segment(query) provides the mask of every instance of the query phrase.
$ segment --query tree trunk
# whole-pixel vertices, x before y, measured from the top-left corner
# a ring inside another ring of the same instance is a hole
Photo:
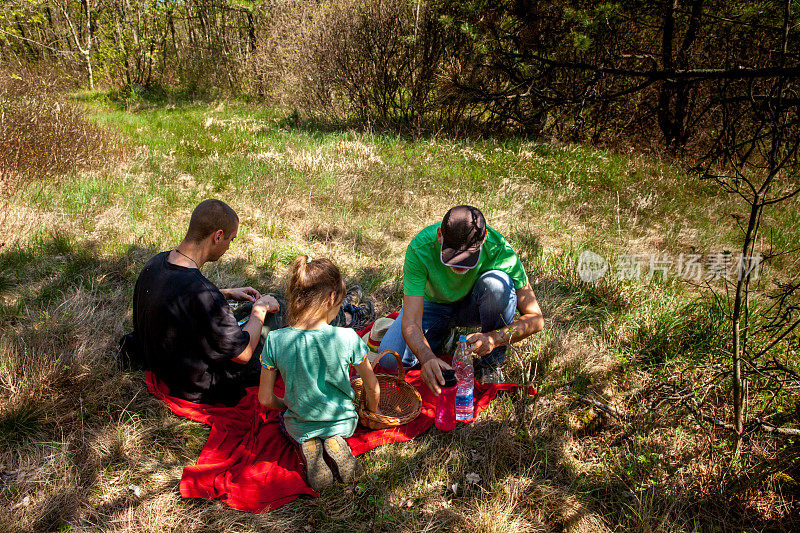
[[[82,0],[86,16],[86,25],[87,31],[85,47],[81,45],[80,38],[64,5],[59,3],[60,8],[69,28],[79,52],[82,54],[87,65],[87,74],[90,90],[94,90],[94,81],[93,70],[91,60],[92,37],[91,20],[91,11],[90,0]]]
[[[657,113],[659,126],[663,133],[666,145],[674,151],[685,144],[688,136],[687,125],[687,116],[690,104],[689,92],[691,86],[686,82],[668,78],[663,81],[659,90],[658,107]],[[673,60],[673,54],[675,35],[675,15],[679,6],[678,0],[666,0],[663,22],[662,35],[662,68],[669,72],[689,70],[688,51],[696,39],[703,11],[703,0],[694,0],[688,26],[682,43]]]
[[[246,13],[248,25],[249,52],[254,54],[257,48],[256,37],[255,24],[253,15],[251,11],[247,9]]]
[[[82,50],[87,66],[88,79],[90,90],[94,90],[94,82],[93,69],[91,60],[92,40],[91,13],[91,9],[90,0],[84,0],[86,19],[87,34],[86,39],[86,46],[84,50]]]

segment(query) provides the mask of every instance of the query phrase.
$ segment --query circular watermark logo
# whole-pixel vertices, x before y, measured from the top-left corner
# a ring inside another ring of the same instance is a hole
[[[577,265],[577,269],[580,279],[587,283],[593,282],[602,278],[606,273],[608,269],[608,263],[603,257],[589,250],[584,250],[579,257]]]

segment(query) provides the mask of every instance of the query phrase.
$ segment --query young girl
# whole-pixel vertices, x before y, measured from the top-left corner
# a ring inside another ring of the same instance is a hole
[[[333,475],[323,458],[323,448],[336,464],[342,481],[348,483],[357,479],[364,471],[344,439],[354,433],[359,418],[354,403],[354,393],[349,380],[349,367],[354,365],[364,384],[368,410],[377,410],[380,392],[377,380],[366,357],[369,349],[353,329],[329,326],[338,312],[345,294],[345,286],[338,268],[328,259],[311,259],[303,255],[295,259],[290,268],[292,272],[288,290],[289,312],[289,327],[272,331],[267,336],[261,356],[262,369],[258,397],[263,406],[284,411],[281,422],[289,436],[299,443],[306,462],[308,482],[318,492],[333,483]],[[278,371],[282,377],[285,387],[284,399],[278,398],[273,391]]]

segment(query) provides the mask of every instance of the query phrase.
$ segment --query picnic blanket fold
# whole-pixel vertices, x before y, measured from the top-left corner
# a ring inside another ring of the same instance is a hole
[[[303,462],[298,446],[290,441],[280,430],[279,412],[262,407],[257,400],[257,387],[248,387],[246,396],[234,407],[198,404],[169,396],[167,387],[149,371],[145,373],[148,390],[176,415],[212,426],[209,437],[194,466],[185,466],[180,484],[180,495],[185,498],[218,498],[232,508],[255,513],[278,508],[302,495],[317,496],[316,492],[307,484]],[[422,381],[419,370],[406,372],[406,380],[419,390],[423,401],[420,415],[413,421],[401,427],[379,430],[370,430],[359,425],[354,435],[347,440],[354,454],[359,455],[380,445],[411,440],[429,429],[433,423],[436,398]],[[475,383],[475,417],[493,401],[498,393],[518,388],[517,384],[500,384],[482,385]],[[275,388],[276,395],[282,396],[284,385],[279,378]],[[531,388],[528,393],[536,394]]]

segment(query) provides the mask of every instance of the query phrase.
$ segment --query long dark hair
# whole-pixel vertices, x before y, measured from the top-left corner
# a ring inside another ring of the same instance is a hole
[[[327,258],[322,258],[310,260],[307,255],[299,255],[290,266],[291,276],[288,289],[289,313],[289,323],[294,324],[310,311],[322,307],[333,291],[338,297],[343,298],[345,291],[345,284],[338,267]]]

